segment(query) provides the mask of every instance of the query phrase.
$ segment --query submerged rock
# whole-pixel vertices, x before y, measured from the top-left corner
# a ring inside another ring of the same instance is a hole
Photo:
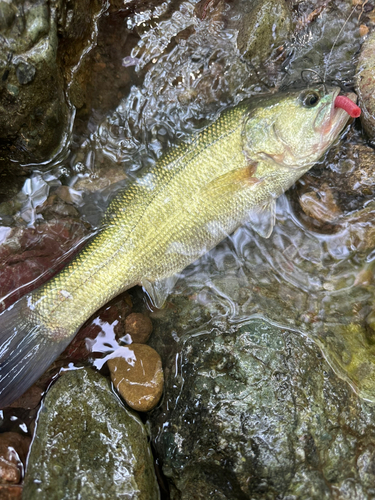
[[[19,484],[23,476],[24,468],[26,462],[26,458],[31,439],[27,436],[23,436],[14,432],[5,432],[0,434],[0,484],[4,483],[7,484]],[[0,491],[0,498],[3,498]]]
[[[111,391],[108,381],[100,375],[87,368],[68,372],[59,378],[47,394],[40,412],[34,439],[31,449],[24,487],[23,499],[59,500],[63,498],[98,499],[130,499],[157,500],[160,496],[153,468],[153,461],[145,429],[136,415],[125,408]]]
[[[150,318],[141,313],[131,313],[125,320],[125,333],[130,336],[131,342],[136,343],[140,343],[142,344],[147,342],[152,332],[153,326]]]
[[[27,292],[34,289],[46,281],[62,268],[66,260],[74,251],[88,233],[87,228],[84,223],[68,217],[59,221],[53,219],[47,222],[43,221],[34,228],[17,227],[13,229],[9,227],[0,227],[0,238],[1,242],[0,251],[1,293],[0,312]]]
[[[277,49],[281,44],[286,42],[292,30],[292,18],[291,13],[287,4],[284,0],[258,0],[254,2],[243,1],[236,3],[233,8],[237,12],[241,14],[236,20],[235,24],[238,29],[238,34],[237,43],[240,53],[256,67],[257,67],[271,55],[273,50]]]
[[[161,359],[158,353],[148,345],[134,343],[126,347],[121,348],[121,356],[108,360],[108,366],[110,370],[112,380],[116,388],[130,407],[138,411],[149,411],[157,405],[162,395],[163,389],[164,378]]]
[[[68,119],[68,108],[64,95],[63,76],[57,61],[58,36],[57,31],[56,8],[54,4],[43,0],[38,2],[0,2],[0,30],[2,42],[0,49],[0,70],[2,85],[0,100],[0,136],[3,146],[11,146],[11,160],[27,163],[44,160],[52,155],[59,147]]]
[[[356,131],[349,131],[348,141],[332,149],[322,163],[314,167],[296,183],[292,191],[300,208],[296,204],[296,209],[299,216],[307,226],[325,230],[329,233],[339,230],[349,217],[351,219],[358,218],[360,213],[373,199],[375,192],[375,151],[361,140]]]
[[[171,499],[187,500],[196,499],[261,500],[279,498],[328,500],[332,498],[366,500],[374,495],[375,435],[372,426],[375,415],[375,408],[357,397],[348,385],[336,377],[321,355],[317,347],[308,339],[260,320],[249,320],[241,324],[230,326],[224,323],[197,329],[189,333],[162,337],[167,325],[162,321],[156,321],[156,333],[153,338],[166,366],[166,395],[160,407],[152,413],[150,418],[153,442],[163,463],[163,471],[171,482]],[[183,325],[172,324],[167,318],[169,330],[181,332]]]
[[[8,486],[6,485],[0,485],[0,498],[3,500],[21,500],[22,496],[22,486],[12,485]]]
[[[374,92],[375,88],[375,31],[373,31],[363,45],[357,66],[356,85],[356,89],[359,99],[359,104],[362,110],[361,119],[363,127],[371,140],[375,140],[375,96]]]
[[[0,132],[1,146],[0,171],[4,169],[24,173],[27,169],[35,167],[34,163],[45,162],[42,168],[67,144],[69,137],[69,123],[73,113],[67,98],[67,90],[75,80],[76,69],[80,66],[82,55],[89,53],[95,37],[97,17],[103,5],[96,0],[75,0],[67,2],[49,2],[45,0],[30,2],[23,0],[0,1],[0,71],[1,81],[0,104]]]
[[[334,199],[333,193],[329,186],[323,183],[317,191],[309,191],[301,195],[299,201],[304,212],[307,215],[322,223],[328,223],[336,221],[337,219],[342,213]]]

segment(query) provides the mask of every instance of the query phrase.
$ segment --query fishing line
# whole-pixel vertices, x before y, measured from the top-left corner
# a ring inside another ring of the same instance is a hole
[[[340,37],[345,27],[349,21],[355,11],[357,6],[355,5],[352,10],[348,17],[341,28],[333,44],[329,54],[328,57],[323,78],[324,83],[325,82],[327,73],[327,69],[329,65],[330,59],[331,57],[336,44]]]

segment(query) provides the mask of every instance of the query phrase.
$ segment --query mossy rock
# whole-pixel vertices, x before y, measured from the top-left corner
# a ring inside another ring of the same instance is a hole
[[[41,407],[35,434],[30,453],[23,494],[23,500],[57,500],[79,498],[83,500],[102,499],[159,500],[159,492],[153,466],[153,460],[145,429],[139,418],[132,412],[125,408],[111,390],[107,379],[90,369],[80,369],[64,373],[50,389]]]

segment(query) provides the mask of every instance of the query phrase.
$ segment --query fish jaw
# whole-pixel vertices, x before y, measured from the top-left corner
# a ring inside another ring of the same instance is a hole
[[[319,121],[319,117],[317,117],[317,123],[314,125],[318,131],[320,127],[322,140],[318,147],[325,151],[326,151],[339,135],[351,118],[349,114],[344,109],[336,107],[335,104],[336,97],[339,95],[340,89],[338,89],[332,93],[332,97],[326,105],[330,112],[325,112],[323,119]],[[349,93],[345,95],[356,104],[357,96],[353,93]],[[327,110],[321,110],[322,113]]]

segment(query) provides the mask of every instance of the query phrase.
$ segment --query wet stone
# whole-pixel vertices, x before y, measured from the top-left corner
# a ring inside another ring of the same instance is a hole
[[[131,310],[132,305],[129,294],[125,292],[100,308],[80,329],[75,337],[62,354],[61,357],[68,361],[79,362],[86,361],[91,355],[95,357],[101,353],[106,352],[110,349],[114,350],[119,347],[117,338],[124,336],[124,319]]]
[[[79,244],[88,233],[87,229],[83,223],[70,218],[66,218],[62,220],[52,220],[48,222],[42,222],[34,228],[17,227],[12,229],[6,228],[6,235],[3,239],[0,248],[1,293],[4,300],[0,303],[0,310],[3,310],[25,293],[34,289],[52,277],[54,273],[61,269],[66,261],[60,257],[68,257],[73,248],[77,248]]]
[[[183,329],[185,317],[178,319],[164,318],[154,321],[155,331],[152,342],[161,354],[166,367],[165,396],[160,406],[150,414],[152,441],[163,464],[163,472],[170,481],[171,499],[188,500],[193,499],[262,500],[282,497],[301,500],[332,500],[332,491],[339,491],[342,499],[366,500],[373,497],[375,436],[372,427],[375,411],[374,407],[360,399],[345,382],[336,377],[320,353],[316,345],[305,337],[260,320],[248,320],[236,325],[229,325],[223,320],[187,331]],[[178,303],[181,310],[188,314],[188,308],[181,298]],[[180,332],[177,343],[172,337],[171,330]]]
[[[33,409],[37,407],[41,400],[43,393],[43,388],[37,385],[38,384],[33,384],[26,392],[10,405],[10,407],[15,408]]]
[[[11,483],[16,484],[20,483],[22,478],[27,455],[31,439],[27,436],[23,436],[14,432],[5,432],[0,435],[0,484],[7,484]],[[4,498],[1,495],[0,498]]]
[[[125,320],[125,333],[131,337],[131,342],[136,343],[143,344],[147,342],[152,332],[153,327],[152,322],[150,318],[141,313],[131,313]]]
[[[34,80],[36,70],[34,66],[25,62],[20,62],[17,67],[16,71],[16,75],[19,83],[22,85],[28,84]]]
[[[135,410],[144,412],[149,411],[157,405],[161,397],[163,390],[164,378],[161,359],[159,355],[155,350],[148,346],[143,344],[131,344],[130,346],[121,348],[123,357],[117,357],[109,360],[108,365],[114,385],[129,406]]]
[[[0,99],[1,114],[0,119],[2,159],[0,169],[4,166],[16,170],[18,162],[42,161],[54,154],[60,145],[68,119],[68,106],[65,100],[63,76],[56,57],[58,44],[56,18],[56,6],[42,0],[38,2],[0,2],[0,31],[3,42],[0,52],[0,64],[3,68],[2,79],[6,84]],[[12,161],[4,161],[8,155]],[[10,143],[15,147],[9,148]]]
[[[22,486],[10,485],[1,485],[0,483],[0,496],[1,500],[21,500],[22,496],[22,490],[23,490]]]
[[[108,161],[100,166],[98,166],[95,175],[91,175],[80,177],[74,185],[74,189],[80,191],[91,193],[98,191],[103,190],[114,184],[125,180],[126,176],[125,172],[120,168],[111,166]]]
[[[371,140],[375,140],[375,65],[375,32],[372,32],[364,43],[358,61],[356,79],[356,89],[359,99],[359,105],[362,109],[361,120],[363,127]]]
[[[335,230],[339,229],[341,224],[345,224],[348,218],[353,222],[363,218],[362,222],[366,224],[367,230],[372,231],[368,223],[369,219],[366,215],[368,205],[372,202],[375,192],[375,151],[367,145],[360,142],[354,131],[348,141],[331,150],[323,163],[314,167],[292,188],[293,197],[295,196],[298,204],[295,205],[297,212],[307,227],[312,226],[322,229],[325,224],[332,231],[332,227],[336,226]]]
[[[42,405],[30,454],[23,495],[23,500],[60,500],[64,498],[115,500],[120,499],[159,500],[159,493],[153,467],[153,461],[144,426],[136,415],[124,407],[111,390],[109,382],[104,377],[89,369],[80,369],[64,373],[50,389]]]
[[[281,0],[258,0],[254,2],[237,2],[232,8],[241,14],[235,25],[239,29],[237,43],[240,53],[253,64],[257,66],[271,55],[272,51],[278,47],[288,39],[292,28],[292,22],[291,13],[285,1]]]
[[[311,217],[321,222],[334,222],[342,213],[335,200],[331,189],[326,185],[322,185],[318,192],[312,191],[306,193],[301,196],[299,201],[304,212]]]

